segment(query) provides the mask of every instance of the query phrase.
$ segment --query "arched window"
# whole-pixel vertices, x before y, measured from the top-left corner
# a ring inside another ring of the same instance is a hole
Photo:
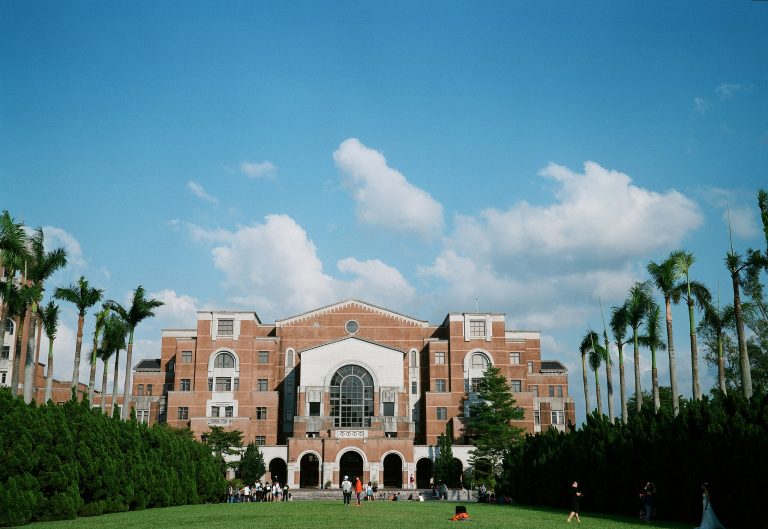
[[[5,323],[5,329],[4,329],[7,333],[12,334],[14,333],[14,323],[12,319],[8,318]]]
[[[476,369],[480,369],[484,370],[488,368],[489,364],[489,360],[488,360],[487,356],[481,353],[474,353],[471,358],[471,368]]]
[[[294,365],[294,354],[295,354],[293,349],[288,349],[286,353],[286,367],[293,367]]]
[[[373,395],[374,389],[373,378],[367,370],[359,366],[353,365],[342,366],[333,376],[330,385],[330,395],[331,415],[334,419],[334,427],[370,427],[373,412]]]
[[[235,368],[235,361],[234,356],[230,353],[226,352],[222,352],[217,355],[214,361],[214,368]]]

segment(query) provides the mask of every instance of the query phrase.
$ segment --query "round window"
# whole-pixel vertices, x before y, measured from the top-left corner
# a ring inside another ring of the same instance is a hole
[[[346,322],[345,326],[345,330],[350,334],[354,334],[358,332],[359,328],[359,323],[354,320],[350,320]]]

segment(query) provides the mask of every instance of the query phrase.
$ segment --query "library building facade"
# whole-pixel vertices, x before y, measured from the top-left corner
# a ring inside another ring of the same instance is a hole
[[[526,416],[516,424],[531,433],[553,428],[562,430],[575,421],[573,399],[569,396],[567,370],[558,360],[541,360],[540,332],[507,330],[504,313],[449,313],[441,324],[434,324],[357,300],[348,300],[271,323],[262,323],[255,312],[199,311],[195,328],[162,330],[161,358],[140,361],[134,368],[132,387],[138,420],[149,423],[164,422],[175,427],[189,427],[199,439],[214,426],[242,432],[244,444],[258,443],[268,468],[265,479],[278,481],[294,488],[338,487],[346,474],[390,488],[406,488],[413,476],[416,486],[425,487],[430,483],[438,436],[452,431],[454,457],[463,470],[468,469],[471,446],[465,432],[466,417],[477,383],[489,366],[497,366],[508,380],[512,394]]]

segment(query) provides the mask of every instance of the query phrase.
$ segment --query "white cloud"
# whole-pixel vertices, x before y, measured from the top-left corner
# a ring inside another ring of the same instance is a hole
[[[242,162],[239,167],[241,172],[251,178],[266,178],[274,176],[277,168],[271,161],[264,161],[262,162]]]
[[[410,183],[402,173],[388,166],[383,154],[362,144],[358,139],[350,138],[341,143],[333,155],[336,165],[348,178],[357,206],[358,218],[364,223],[390,228],[394,230],[416,233],[424,237],[430,237],[440,233],[443,225],[443,206],[428,193]]]
[[[760,229],[758,225],[758,219],[755,210],[746,206],[735,206],[726,209],[723,213],[722,220],[729,224],[732,232],[735,236],[747,239],[755,237],[760,234]]]
[[[83,255],[82,249],[80,244],[74,236],[66,231],[60,228],[49,226],[43,227],[46,251],[50,251],[59,247],[63,247],[67,253],[67,260],[68,264],[78,267],[85,266],[85,261]]]
[[[744,192],[713,187],[709,187],[701,191],[704,199],[715,208],[721,210],[721,219],[726,226],[730,226],[731,231],[735,236],[746,239],[758,237],[761,231],[758,208],[751,206],[749,202],[756,204],[755,196]]]
[[[367,301],[384,306],[402,306],[412,301],[415,296],[415,291],[398,270],[377,259],[373,260],[363,261],[351,257],[338,261],[337,266],[340,272],[357,277],[346,283],[340,282],[338,290],[343,298],[355,298],[360,297],[360,293],[364,293]]]
[[[202,185],[192,181],[187,182],[187,189],[193,194],[199,198],[207,202],[214,204],[218,204],[219,202],[218,198],[206,192]]]
[[[702,114],[706,113],[709,108],[709,104],[707,100],[701,97],[695,97],[693,101],[694,103],[694,109],[698,112]]]
[[[721,99],[732,99],[735,95],[739,93],[744,92],[748,93],[752,91],[753,85],[746,85],[735,83],[721,83],[715,90]]]
[[[163,327],[168,326],[187,328],[195,323],[197,317],[196,313],[200,309],[198,300],[188,295],[178,294],[174,290],[166,289],[159,292],[149,293],[148,298],[153,298],[165,303],[154,311],[158,321]]]

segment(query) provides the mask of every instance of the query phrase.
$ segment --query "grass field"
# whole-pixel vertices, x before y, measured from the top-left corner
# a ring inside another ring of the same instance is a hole
[[[378,502],[364,503],[362,507],[344,507],[342,502],[307,502],[300,502],[196,505],[113,514],[67,521],[37,523],[26,526],[31,529],[125,529],[136,528],[191,529],[196,528],[219,529],[244,529],[256,527],[267,529],[335,529],[339,528],[374,529],[434,529],[466,525],[492,529],[544,529],[570,527],[636,529],[652,527],[659,528],[690,529],[693,524],[663,523],[646,524],[635,519],[604,515],[592,515],[587,512],[582,513],[582,523],[565,523],[567,512],[520,507],[465,503],[471,520],[460,522],[450,522],[456,504],[445,502]]]

